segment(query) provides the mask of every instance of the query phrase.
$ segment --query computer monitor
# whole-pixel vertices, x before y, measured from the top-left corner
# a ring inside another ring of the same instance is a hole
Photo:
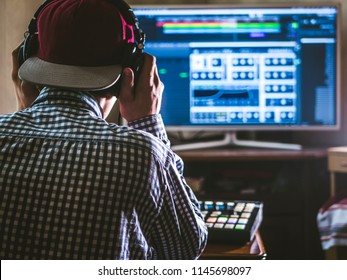
[[[226,131],[226,137],[221,144],[237,141],[232,132],[243,130],[335,130],[339,128],[340,78],[340,37],[340,15],[339,4],[325,4],[309,4],[281,4],[236,6],[135,6],[134,11],[139,20],[141,29],[146,33],[146,51],[156,56],[159,74],[165,85],[161,112],[168,131]],[[295,144],[294,149],[301,148]],[[195,148],[191,146],[182,148]],[[203,143],[203,147],[209,146]]]

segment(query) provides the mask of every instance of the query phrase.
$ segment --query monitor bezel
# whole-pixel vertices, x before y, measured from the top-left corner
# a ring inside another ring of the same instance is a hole
[[[181,5],[173,5],[167,4],[161,5],[147,4],[132,5],[133,10],[138,9],[157,9],[161,10],[166,9],[236,9],[269,8],[273,9],[280,8],[321,8],[319,7],[335,8],[337,12],[336,15],[336,84],[335,115],[336,123],[333,125],[311,125],[271,124],[273,125],[265,124],[254,125],[240,124],[203,125],[165,125],[167,132],[188,131],[209,131],[213,132],[252,131],[331,131],[338,131],[341,127],[341,52],[342,44],[341,40],[342,36],[342,18],[341,3],[337,2],[322,2],[318,3],[304,2],[294,2],[292,3],[258,3],[236,4],[207,4],[197,5],[193,4]]]

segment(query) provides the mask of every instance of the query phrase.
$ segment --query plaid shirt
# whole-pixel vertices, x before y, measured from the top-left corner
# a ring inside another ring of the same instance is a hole
[[[181,159],[169,149],[169,143],[160,114],[151,116],[129,124],[130,128],[108,123],[102,118],[101,108],[95,99],[87,93],[66,92],[45,88],[30,108],[0,117],[0,259],[194,259],[200,255],[207,241],[207,230],[199,209],[197,200],[183,178],[183,164]]]

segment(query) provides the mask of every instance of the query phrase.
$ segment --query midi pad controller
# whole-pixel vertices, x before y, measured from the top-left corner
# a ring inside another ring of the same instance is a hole
[[[261,224],[263,203],[258,201],[244,201],[240,200],[228,201],[215,201],[206,200],[202,201],[199,201],[201,211],[204,217],[209,234],[209,241],[218,242],[225,242],[239,244],[243,244],[251,241],[254,237],[256,232]]]

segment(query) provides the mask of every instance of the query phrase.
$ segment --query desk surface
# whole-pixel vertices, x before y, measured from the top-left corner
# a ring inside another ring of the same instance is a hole
[[[200,150],[180,151],[176,153],[186,161],[235,161],[264,160],[288,160],[309,159],[326,158],[327,154],[327,149],[323,148],[305,148],[298,151],[286,150],[264,149],[210,149]]]
[[[257,232],[253,241],[247,243],[243,245],[227,244],[223,243],[218,244],[216,243],[208,243],[203,253],[199,259],[266,259],[266,253],[264,245],[259,232]]]
[[[339,147],[332,147],[328,149],[328,153],[329,155],[332,154],[337,154],[346,155],[347,153],[347,146],[343,146]]]

